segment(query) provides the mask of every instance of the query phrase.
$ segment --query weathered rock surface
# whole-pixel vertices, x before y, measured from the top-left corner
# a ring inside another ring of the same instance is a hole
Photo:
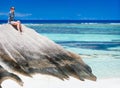
[[[92,71],[90,67],[83,62],[79,55],[76,54],[68,51],[64,49],[59,45],[45,37],[39,34],[32,29],[29,28],[23,25],[22,26],[23,32],[22,34],[15,29],[15,28],[8,24],[4,24],[0,26],[0,62],[5,64],[8,68],[12,70],[12,73],[9,72],[2,67],[2,64],[0,64],[0,85],[6,78],[13,79],[21,85],[22,85],[22,81],[21,80],[15,73],[24,74],[22,75],[30,76],[30,77],[36,73],[38,73],[50,75],[55,76],[63,80],[69,78],[69,76],[72,76],[78,79],[83,80],[85,79],[94,80],[95,82],[96,78],[92,73]]]

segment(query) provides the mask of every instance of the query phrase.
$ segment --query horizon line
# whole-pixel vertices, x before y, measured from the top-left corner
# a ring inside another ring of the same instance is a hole
[[[44,19],[46,20],[41,19],[43,20],[29,19],[25,20],[21,19],[17,19],[19,20],[23,23],[120,23],[120,20],[70,20],[72,19],[64,20],[58,20],[60,19],[56,20],[58,19],[48,20]],[[9,20],[3,20],[5,19],[1,20],[0,19],[0,23],[5,23]]]

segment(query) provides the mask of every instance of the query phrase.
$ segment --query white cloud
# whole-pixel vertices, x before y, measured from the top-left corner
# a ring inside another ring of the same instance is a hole
[[[33,15],[30,13],[20,13],[16,12],[15,15],[17,17],[25,17]],[[4,12],[0,12],[0,16],[8,16],[8,13]]]
[[[78,18],[79,17],[83,16],[81,14],[77,14]]]
[[[7,16],[8,14],[9,13],[0,12],[0,16]]]
[[[24,17],[31,16],[33,14],[29,13],[15,13],[15,16],[18,17]]]

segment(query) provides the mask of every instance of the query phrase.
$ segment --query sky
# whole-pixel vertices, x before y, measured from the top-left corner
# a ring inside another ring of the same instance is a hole
[[[16,7],[15,8],[15,13],[16,19],[33,20],[120,20],[120,0],[0,0],[0,20],[7,19],[8,19],[9,8],[12,6]]]

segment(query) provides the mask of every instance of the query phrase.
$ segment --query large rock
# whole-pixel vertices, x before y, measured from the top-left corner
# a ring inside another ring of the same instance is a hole
[[[22,83],[20,78],[15,76],[18,76],[13,74],[17,73],[21,74],[32,77],[31,76],[35,73],[47,74],[50,75],[55,76],[63,80],[69,78],[69,76],[72,76],[83,81],[85,79],[94,80],[95,82],[96,78],[92,73],[92,71],[90,67],[83,62],[79,55],[76,54],[68,51],[64,49],[59,45],[45,37],[39,34],[32,29],[29,28],[23,25],[22,26],[23,32],[22,34],[9,24],[4,24],[0,26],[0,82],[1,84],[4,78],[4,81],[6,77],[15,79],[19,84]],[[3,68],[1,63],[4,63],[8,68],[12,70],[12,73],[10,73]]]

